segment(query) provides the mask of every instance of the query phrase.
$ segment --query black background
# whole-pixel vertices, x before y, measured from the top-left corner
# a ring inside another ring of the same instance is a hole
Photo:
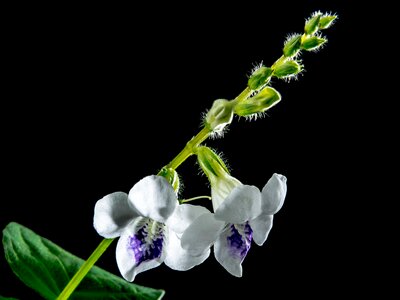
[[[345,1],[307,1],[263,3],[248,1],[239,5],[206,6],[199,2],[181,6],[150,4],[145,7],[120,7],[95,4],[91,7],[19,7],[9,12],[12,16],[6,26],[3,46],[7,54],[3,56],[5,71],[2,117],[2,201],[0,213],[0,225],[3,229],[10,221],[19,222],[78,256],[86,259],[101,240],[92,227],[93,207],[97,200],[114,191],[127,191],[142,177],[155,173],[172,159],[198,130],[202,114],[218,98],[233,99],[244,89],[252,66],[263,61],[268,67],[280,56],[284,40],[288,33],[302,32],[305,20],[314,10],[330,11],[339,15],[338,23],[324,32],[330,42],[318,53],[303,53],[302,58],[306,71],[295,81],[287,82],[274,80],[272,84],[282,94],[282,101],[268,112],[267,116],[254,122],[236,118],[223,139],[210,140],[205,143],[224,153],[233,175],[243,182],[262,187],[275,171],[288,177],[288,192],[284,208],[277,214],[268,242],[261,247],[253,245],[243,264],[243,277],[239,279],[228,274],[211,256],[205,263],[187,272],[173,271],[164,265],[136,276],[136,283],[166,290],[165,299],[214,298],[220,296],[239,300],[243,291],[249,299],[282,298],[289,295],[320,298],[364,293],[364,286],[374,265],[371,261],[366,264],[360,248],[364,225],[357,219],[363,212],[359,203],[366,200],[359,191],[356,173],[369,172],[360,154],[369,130],[365,125],[362,111],[368,100],[359,96],[350,70],[357,47],[356,9]],[[178,170],[185,186],[181,196],[187,198],[210,193],[206,179],[200,172],[192,156]],[[6,263],[2,252],[0,263],[0,295],[29,299],[37,298],[36,294],[19,282]],[[113,273],[119,274],[115,261],[115,242],[97,264]]]

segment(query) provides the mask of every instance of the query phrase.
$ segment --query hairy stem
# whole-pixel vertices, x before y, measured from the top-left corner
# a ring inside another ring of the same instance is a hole
[[[183,149],[166,167],[169,168],[175,169],[181,164],[190,156],[195,153],[194,152],[195,148],[200,145],[203,141],[207,139],[211,132],[207,127],[203,127],[203,129],[195,136],[189,141]]]

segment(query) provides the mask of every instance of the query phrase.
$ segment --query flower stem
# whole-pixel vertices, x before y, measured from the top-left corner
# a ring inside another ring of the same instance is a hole
[[[201,199],[207,199],[211,200],[213,198],[209,196],[198,196],[196,197],[195,197],[187,199],[180,200],[180,203],[185,203],[196,200]]]
[[[203,141],[207,139],[211,132],[209,128],[205,127],[203,127],[201,131],[194,137],[189,141],[183,149],[167,166],[169,168],[175,169],[182,163],[190,156],[195,153],[194,152],[195,148],[200,145]]]
[[[239,102],[244,100],[248,98],[252,93],[253,91],[248,87],[246,87],[233,101]]]
[[[63,300],[68,299],[73,292],[87,274],[96,262],[110,245],[114,239],[103,239],[101,242],[85,263],[83,264],[64,289],[58,297],[57,300]]]

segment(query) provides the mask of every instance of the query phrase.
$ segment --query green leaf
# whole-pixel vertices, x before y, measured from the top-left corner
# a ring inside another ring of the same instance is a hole
[[[39,293],[43,298],[54,300],[60,293],[84,262],[83,260],[71,254],[47,239],[41,237],[29,229],[15,222],[10,222],[3,231],[3,243],[6,259],[14,272],[25,284]],[[146,287],[131,283],[98,267],[94,266],[80,284],[70,299],[101,299],[122,300],[126,299],[149,300],[161,299],[164,295],[164,291]]]

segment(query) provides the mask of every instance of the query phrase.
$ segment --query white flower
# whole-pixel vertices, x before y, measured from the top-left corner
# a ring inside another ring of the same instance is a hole
[[[261,193],[256,186],[243,185],[231,182],[231,183],[212,185],[212,189],[224,188],[224,190],[212,191],[213,197],[217,194],[217,198],[213,200],[213,204],[215,213],[206,213],[199,216],[186,230],[182,236],[181,241],[182,247],[187,250],[193,255],[199,255],[214,245],[214,255],[218,262],[231,274],[238,277],[242,277],[242,263],[250,248],[252,239],[259,247],[265,242],[272,227],[273,215],[281,209],[286,195],[287,188],[286,183],[286,177],[278,174],[274,174],[264,187]],[[226,188],[230,186],[235,186],[229,192]],[[220,197],[225,194],[225,199],[221,201]]]
[[[119,270],[124,278],[129,281],[133,281],[136,275],[147,270],[158,266],[163,263],[175,270],[187,270],[203,262],[211,254],[208,249],[193,256],[181,247],[180,238],[182,234],[192,221],[203,214],[209,212],[206,208],[187,204],[178,205],[177,196],[172,187],[165,178],[152,175],[144,178],[134,185],[129,194],[118,192],[107,195],[96,203],[94,217],[94,226],[99,235],[108,238],[120,237],[116,249],[116,258]]]

